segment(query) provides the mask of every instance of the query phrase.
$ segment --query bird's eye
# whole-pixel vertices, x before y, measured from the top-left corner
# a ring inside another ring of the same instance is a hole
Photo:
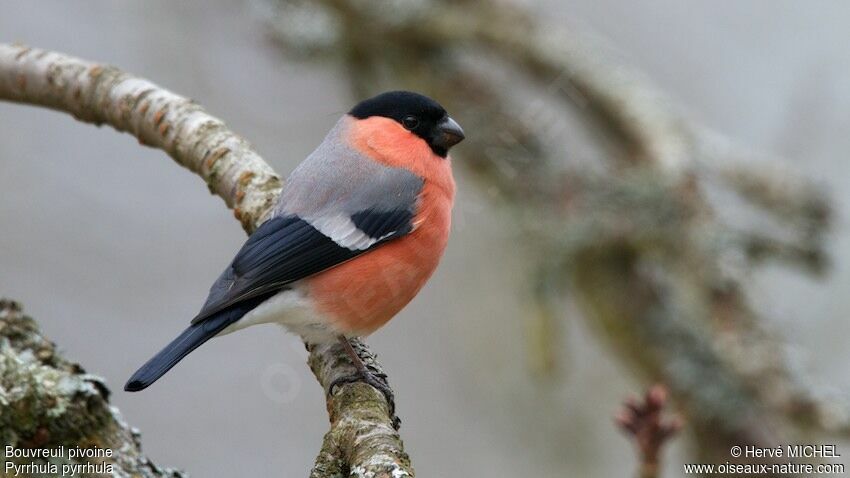
[[[402,121],[402,125],[408,130],[412,130],[419,126],[419,119],[414,116],[410,115],[412,116],[406,116]]]

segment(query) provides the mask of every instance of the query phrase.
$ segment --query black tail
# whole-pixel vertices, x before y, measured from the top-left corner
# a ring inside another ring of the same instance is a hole
[[[132,392],[143,390],[153,383],[166,373],[188,354],[223,330],[228,326],[237,321],[267,297],[262,297],[249,300],[233,306],[189,327],[138,370],[133,375],[124,386],[124,390]]]

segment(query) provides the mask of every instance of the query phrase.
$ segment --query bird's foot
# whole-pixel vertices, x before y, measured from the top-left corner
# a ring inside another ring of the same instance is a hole
[[[336,378],[329,387],[329,393],[332,394],[338,386],[348,383],[363,382],[368,384],[382,393],[387,401],[389,408],[389,412],[394,418],[394,420],[399,420],[395,416],[395,410],[394,393],[388,384],[385,374],[377,374],[369,370],[363,371],[359,370],[353,374]]]
[[[329,395],[332,395],[337,387],[346,383],[363,382],[373,387],[382,393],[388,405],[388,411],[395,429],[399,429],[401,421],[395,414],[395,406],[394,393],[388,384],[387,375],[383,373],[378,373],[369,368],[360,357],[347,339],[339,338],[357,371],[353,374],[336,378],[328,388]]]

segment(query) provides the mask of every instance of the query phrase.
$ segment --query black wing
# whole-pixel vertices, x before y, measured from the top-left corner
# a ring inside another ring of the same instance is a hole
[[[413,212],[407,209],[388,211],[365,210],[351,215],[351,221],[359,231],[375,239],[375,243],[364,249],[351,249],[340,245],[331,237],[325,235],[307,221],[295,215],[272,218],[261,225],[250,237],[237,254],[230,265],[212,286],[206,302],[192,323],[197,323],[237,303],[282,289],[289,284],[342,263],[374,248],[385,242],[405,235],[412,231]]]

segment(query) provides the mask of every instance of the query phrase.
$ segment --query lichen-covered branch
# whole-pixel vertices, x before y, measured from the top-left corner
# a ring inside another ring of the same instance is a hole
[[[516,4],[505,0],[421,0],[414,2],[269,0],[268,18],[274,38],[290,52],[335,60],[350,71],[351,87],[361,97],[387,87],[420,89],[440,99],[472,134],[457,154],[464,156],[456,165],[468,168],[484,189],[517,216],[523,233],[541,256],[536,276],[528,281],[543,302],[559,295],[552,288],[567,289],[597,333],[636,375],[648,381],[665,383],[686,414],[701,453],[728,456],[728,446],[746,438],[755,443],[772,443],[782,433],[801,434],[809,430],[850,433],[850,415],[844,402],[820,396],[789,362],[783,341],[746,299],[748,274],[765,261],[781,262],[809,273],[821,273],[827,261],[823,243],[831,214],[823,191],[762,161],[756,169],[739,160],[753,156],[678,112],[671,102],[641,74],[607,60],[602,48],[565,27],[535,17]],[[764,214],[762,220],[736,225],[727,220],[738,202],[716,203],[708,193],[720,189]],[[577,129],[585,132],[585,150],[563,140]],[[529,319],[541,321],[532,330],[553,326],[548,314],[533,313]],[[557,336],[551,331],[536,334],[535,346],[543,351],[539,338]]]
[[[0,444],[18,449],[96,448],[114,452],[112,457],[72,459],[68,452],[44,459],[21,457],[4,459],[3,476],[60,476],[63,465],[94,466],[97,472],[77,473],[84,476],[107,475],[120,478],[179,478],[184,476],[181,472],[157,466],[142,453],[139,432],[125,423],[119,411],[109,404],[109,390],[101,378],[87,373],[78,364],[70,362],[59,354],[54,343],[44,337],[33,319],[23,314],[21,306],[12,300],[0,299]],[[45,472],[52,466],[58,467],[59,473]],[[10,468],[6,461],[14,463],[16,468]]]
[[[105,124],[136,137],[140,143],[164,150],[178,163],[202,177],[211,191],[224,199],[249,234],[266,218],[282,187],[282,180],[245,140],[228,129],[222,121],[208,114],[195,102],[114,67],[90,62],[62,54],[19,45],[0,44],[0,99],[41,106],[67,112],[80,120],[98,125]],[[316,478],[337,475],[322,472],[325,463],[333,462],[367,476],[379,476],[387,469],[395,470],[392,476],[414,476],[397,431],[387,432],[396,419],[390,416],[386,402],[381,394],[368,385],[356,382],[340,385],[329,398],[328,408],[331,413],[331,428],[313,474]],[[333,347],[312,349],[309,361],[322,387],[328,389],[337,367],[345,367],[349,360],[343,351]],[[366,346],[361,344],[362,354],[371,356]],[[11,432],[20,424],[10,422]]]
[[[0,99],[42,106],[67,112],[82,121],[98,125],[107,124],[119,131],[131,133],[141,143],[164,150],[179,164],[193,171],[204,179],[212,192],[222,197],[246,229],[251,230],[260,223],[279,192],[282,182],[268,164],[256,153],[248,142],[228,129],[222,121],[208,114],[193,101],[111,66],[93,63],[62,54],[20,45],[0,44]]]
[[[357,371],[342,351],[341,343],[310,346],[309,364],[313,372],[323,386],[328,397],[328,410],[332,426],[324,438],[322,447],[310,478],[320,478],[330,476],[369,478],[375,477],[400,478],[414,476],[409,458],[402,447],[398,431],[398,419],[389,417],[391,412],[383,395],[376,389],[364,383],[357,383],[353,386],[329,388]],[[361,341],[351,340],[352,345],[367,367],[377,376],[386,377],[375,357]],[[368,428],[361,426],[363,422],[373,424]],[[357,403],[356,408],[345,404]]]

